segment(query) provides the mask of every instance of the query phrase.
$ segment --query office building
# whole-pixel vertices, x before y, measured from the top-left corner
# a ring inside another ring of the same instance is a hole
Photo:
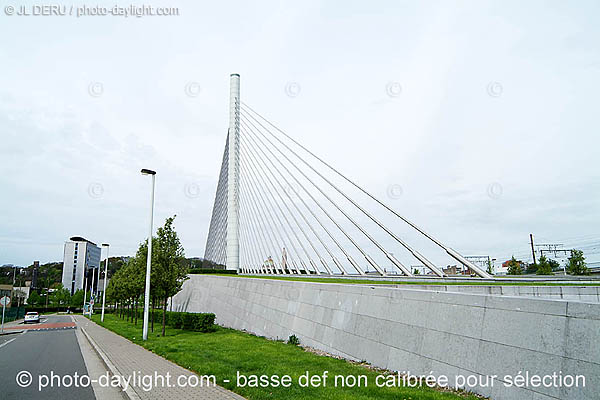
[[[94,268],[98,268],[100,263],[101,249],[94,243],[82,237],[70,237],[70,240],[65,242],[64,249],[63,266],[62,283],[65,288],[69,289],[72,295],[78,290],[84,288],[84,273]],[[92,285],[89,281],[87,284],[88,288]],[[88,276],[90,279],[92,275],[90,272]]]

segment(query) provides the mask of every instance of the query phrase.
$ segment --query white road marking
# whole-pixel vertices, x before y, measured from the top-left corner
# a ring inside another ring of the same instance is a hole
[[[17,338],[12,338],[14,339],[8,340],[8,341],[1,344],[0,343],[0,347],[1,349],[4,345],[5,346],[15,340]]]

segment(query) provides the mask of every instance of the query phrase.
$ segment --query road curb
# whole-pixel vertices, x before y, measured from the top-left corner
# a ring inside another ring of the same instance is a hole
[[[86,338],[94,350],[98,355],[111,374],[114,376],[123,376],[119,371],[103,352],[97,344],[80,324],[79,328]],[[137,393],[130,387],[123,391],[123,388],[120,384],[121,391],[128,399],[133,400],[141,400]]]
[[[12,329],[8,332],[7,331],[0,333],[0,336],[15,334],[19,334],[25,331],[23,330],[12,330]]]

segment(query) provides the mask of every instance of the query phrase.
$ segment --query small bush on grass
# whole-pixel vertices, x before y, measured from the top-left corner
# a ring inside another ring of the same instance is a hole
[[[288,340],[288,344],[295,345],[293,346],[298,346],[300,343],[300,341],[298,337],[294,334],[290,336],[289,336]]]

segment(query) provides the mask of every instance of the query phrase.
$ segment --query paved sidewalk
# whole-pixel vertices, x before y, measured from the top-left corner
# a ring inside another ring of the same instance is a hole
[[[23,326],[24,319],[22,318],[20,319],[4,323],[4,328],[6,329],[12,327]]]
[[[138,384],[132,388],[130,383],[130,388],[125,392],[130,399],[174,399],[178,400],[197,399],[245,399],[240,396],[219,386],[189,387],[178,387],[177,382],[177,376],[187,376],[196,375],[191,372],[102,327],[82,316],[74,316],[77,326],[91,341],[92,345],[106,364],[113,375],[120,375],[126,378],[131,376],[132,380],[138,380],[140,376],[148,375],[154,378],[157,374],[164,377],[169,373],[171,387],[162,387],[160,377],[156,388],[152,386],[152,390],[146,391]]]

